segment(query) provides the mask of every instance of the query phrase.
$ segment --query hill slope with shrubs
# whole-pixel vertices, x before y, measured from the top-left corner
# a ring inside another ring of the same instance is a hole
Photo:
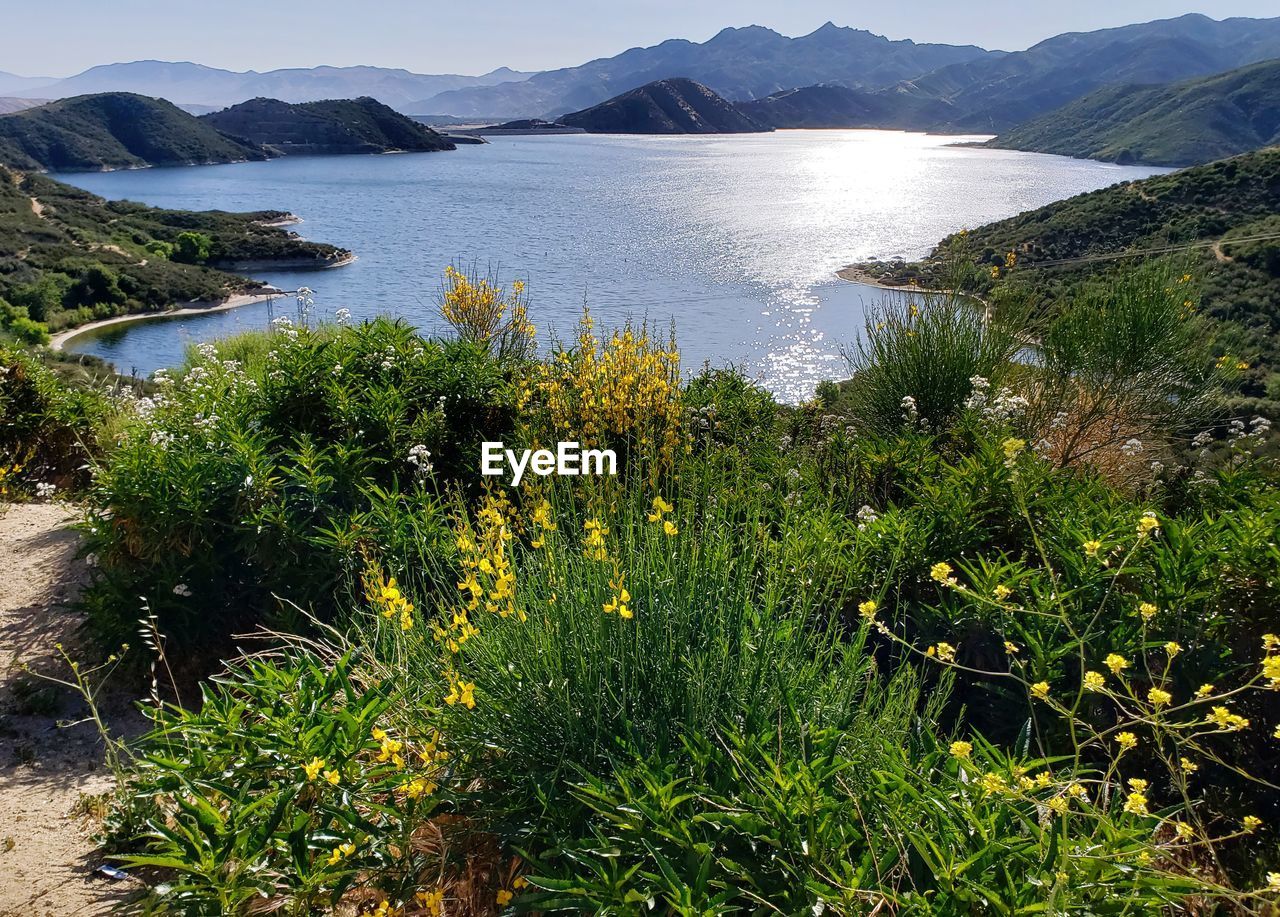
[[[1200,307],[1214,322],[1220,354],[1244,365],[1244,393],[1253,406],[1274,414],[1280,400],[1280,211],[1280,149],[1270,149],[1086,193],[1014,217],[949,236],[922,263],[863,263],[844,273],[852,279],[867,277],[892,284],[915,283],[931,288],[958,284],[984,298],[1007,296],[1032,301],[1037,311],[1052,312],[1086,289],[1104,287],[1132,270],[1135,262],[1164,255],[1197,278]]]
[[[1122,85],[1102,89],[1045,116],[1018,126],[988,142],[988,146],[1128,163],[1181,166],[1202,163],[1280,144],[1280,60],[1273,60],[1209,77],[1165,86]]]
[[[232,137],[239,138],[277,154],[297,154],[376,153],[392,151],[428,152],[453,149],[454,145],[432,129],[401,114],[371,98],[365,97],[351,100],[330,100],[292,104],[269,98],[256,98],[201,117],[201,121]]]
[[[119,314],[158,311],[183,303],[219,300],[231,294],[259,288],[261,284],[222,270],[248,262],[275,262],[321,268],[341,261],[350,254],[333,246],[302,240],[291,232],[269,225],[289,215],[277,210],[242,214],[165,210],[125,201],[111,202],[41,175],[17,172],[0,166],[0,330],[36,343],[49,331]]]
[[[268,156],[256,145],[231,138],[165,100],[128,93],[105,93],[60,100],[0,117],[0,163],[20,170],[81,171],[260,160]]]

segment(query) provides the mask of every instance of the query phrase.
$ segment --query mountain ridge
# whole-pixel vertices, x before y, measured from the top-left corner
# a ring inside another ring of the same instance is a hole
[[[641,85],[679,75],[695,80],[732,100],[761,97],[780,90],[824,81],[884,87],[950,62],[997,54],[975,46],[917,43],[909,39],[893,40],[866,31],[828,24],[808,34],[791,38],[761,26],[722,29],[704,43],[672,38],[651,46],[630,48],[614,56],[596,58],[577,66],[545,71],[520,82],[447,91],[418,101],[412,114],[494,118],[517,117],[557,117],[564,113],[593,106]]]

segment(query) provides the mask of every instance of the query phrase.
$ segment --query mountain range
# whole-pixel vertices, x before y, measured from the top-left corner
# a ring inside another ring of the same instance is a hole
[[[1280,143],[1280,60],[1272,60],[1208,77],[1161,86],[1119,85],[1094,92],[1050,114],[1021,125],[989,142],[990,146],[1130,163],[1179,166],[1219,159]]]
[[[200,109],[220,108],[256,97],[272,97],[289,103],[369,96],[395,108],[447,90],[527,79],[532,74],[501,68],[480,76],[418,74],[407,70],[365,66],[235,72],[192,63],[148,60],[97,66],[62,80],[30,80],[24,85],[9,82],[24,79],[0,73],[0,95],[54,99],[106,92],[129,92],[166,99],[182,106]]]
[[[733,101],[757,98],[785,89],[822,82],[861,87],[885,87],[949,64],[1004,56],[972,45],[918,44],[909,40],[894,41],[864,30],[840,27],[829,22],[809,35],[791,38],[760,26],[724,29],[704,43],[672,38],[653,47],[633,48],[613,57],[597,59],[579,66],[537,73],[525,80],[446,91],[414,103],[412,113],[487,118],[527,116],[549,118],[594,105],[643,84],[676,76],[694,79]]]

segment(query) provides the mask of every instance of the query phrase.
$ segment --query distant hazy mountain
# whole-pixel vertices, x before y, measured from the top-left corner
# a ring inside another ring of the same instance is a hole
[[[1085,33],[1066,33],[1042,42],[1025,51],[948,65],[912,80],[895,90],[909,96],[944,102],[954,110],[952,116],[932,127],[957,132],[999,132],[1047,113],[1104,86],[1136,83],[1159,84],[1213,74],[1280,56],[1280,18],[1214,20],[1198,13],[1181,17]]]
[[[295,154],[374,153],[392,151],[433,151],[453,149],[454,145],[432,129],[401,114],[371,98],[365,97],[352,100],[330,100],[293,104],[273,99],[257,98],[200,118],[203,123],[213,126],[223,133],[265,148],[272,153]]]
[[[7,95],[61,98],[86,94],[122,91],[162,98],[184,105],[206,105],[220,108],[253,98],[268,97],[291,102],[370,96],[399,109],[404,103],[450,89],[491,85],[530,76],[504,67],[479,77],[456,75],[422,75],[405,70],[362,66],[235,72],[187,62],[141,61],[98,66],[72,77],[25,88],[6,90],[0,77],[0,92]]]
[[[62,100],[0,117],[0,163],[24,170],[89,170],[240,161],[267,158],[258,147],[228,137],[168,102],[128,93],[109,93]]]
[[[880,88],[954,62],[978,60],[1001,56],[977,47],[895,41],[864,31],[827,24],[809,35],[790,39],[764,27],[727,28],[703,44],[675,38],[649,48],[634,48],[611,58],[598,59],[580,66],[537,74],[523,81],[447,91],[431,97],[421,96],[410,113],[487,118],[552,117],[599,103],[637,86],[678,75],[690,77],[732,100],[753,99],[786,89],[823,82]]]
[[[56,82],[53,78],[26,77],[0,71],[0,95],[16,95],[33,91]]]
[[[1272,60],[1213,76],[1164,86],[1117,86],[1100,90],[997,137],[990,146],[1115,161],[1183,166],[1220,159],[1280,143],[1280,60]]]
[[[632,90],[591,108],[563,116],[560,123],[595,133],[646,134],[698,134],[759,132],[769,130],[740,111],[732,104],[702,84],[684,77],[656,81]]]

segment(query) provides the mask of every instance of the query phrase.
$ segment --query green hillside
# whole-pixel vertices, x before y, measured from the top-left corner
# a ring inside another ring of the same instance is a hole
[[[1035,295],[1042,310],[1051,311],[1087,284],[1105,283],[1118,272],[1131,268],[1130,260],[1102,256],[1172,247],[1180,250],[1157,256],[1175,259],[1196,277],[1201,310],[1219,322],[1219,349],[1250,365],[1244,374],[1244,395],[1270,401],[1270,411],[1280,407],[1280,306],[1280,149],[1270,149],[1084,194],[944,239],[925,262],[863,264],[844,272],[850,278],[869,275],[886,282],[939,286],[956,281],[955,264],[972,262],[976,265],[962,281],[985,297]],[[1006,269],[1009,252],[1015,253],[1015,268]]]
[[[154,311],[195,300],[214,300],[262,285],[219,269],[236,263],[282,261],[298,265],[328,266],[349,253],[333,246],[305,241],[288,231],[263,224],[287,216],[280,212],[237,213],[163,210],[129,202],[112,202],[40,175],[19,173],[0,167],[0,328],[37,341],[45,329],[27,325],[32,321],[53,330],[119,314]]]
[[[228,135],[281,154],[374,153],[392,151],[436,151],[453,149],[454,145],[429,127],[413,120],[370,97],[349,100],[331,100],[292,104],[273,99],[258,98],[200,117],[202,122]]]
[[[73,97],[0,117],[0,162],[22,170],[71,171],[135,168],[150,165],[178,165],[267,159],[262,149],[226,136],[167,101],[126,93],[106,93],[97,95]]]
[[[1273,60],[1208,77],[1165,86],[1114,86],[1095,92],[1060,109],[998,136],[989,146],[1125,162],[1140,162],[1161,165],[1185,165],[1210,161],[1280,143],[1280,60]]]

